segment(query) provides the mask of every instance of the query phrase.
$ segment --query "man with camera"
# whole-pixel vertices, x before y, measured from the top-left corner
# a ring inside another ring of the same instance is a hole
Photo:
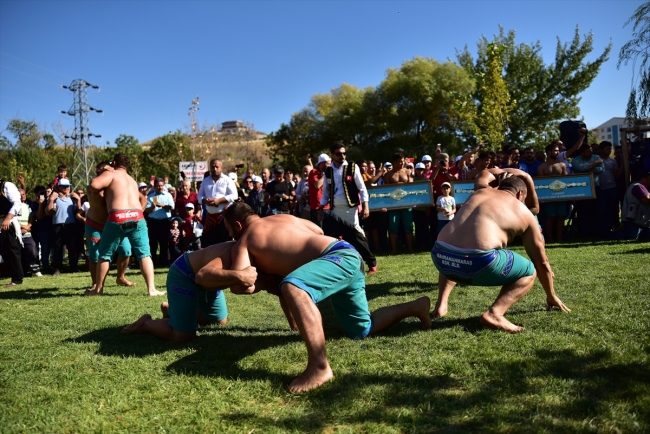
[[[273,169],[273,180],[268,183],[264,196],[264,202],[269,205],[269,215],[286,214],[290,214],[290,201],[294,199],[296,194],[295,189],[291,183],[291,182],[285,179],[285,170],[280,166],[275,166]]]

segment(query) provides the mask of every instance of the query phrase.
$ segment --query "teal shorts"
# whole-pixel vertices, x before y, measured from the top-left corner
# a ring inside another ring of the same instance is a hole
[[[460,283],[479,286],[502,286],[511,284],[524,277],[533,275],[535,270],[531,261],[514,252],[504,249],[496,249],[484,251],[467,249],[459,249],[446,243],[436,242],[432,251],[432,259],[438,271],[448,279]]]
[[[400,222],[400,220],[405,233],[413,233],[413,210],[410,208],[406,209],[394,210],[388,210],[389,227],[388,229],[390,233],[394,234],[398,233]]]
[[[209,321],[221,321],[227,318],[228,312],[225,296],[222,290],[214,291],[206,291],[195,283],[195,277],[187,256],[186,252],[173,263],[168,272],[166,285],[169,305],[170,327],[176,331],[188,333],[196,332],[198,325],[197,312],[201,313],[204,318]]]
[[[91,226],[86,223],[85,226],[86,244],[88,252],[88,260],[92,263],[97,263],[99,258],[99,245],[101,238],[102,230]],[[117,248],[117,253],[119,257],[131,257],[131,246],[128,238],[124,238]]]
[[[127,224],[120,224],[108,221],[106,222],[99,245],[99,259],[107,261],[110,261],[124,239],[128,239],[130,243],[133,255],[139,260],[143,258],[151,256],[146,222],[143,218],[139,220],[127,222]]]
[[[549,202],[541,204],[542,209],[546,217],[566,217],[568,212],[567,202]]]
[[[344,330],[346,335],[354,339],[362,339],[370,333],[373,324],[365,292],[365,276],[363,270],[363,264],[357,251],[345,241],[335,241],[327,247],[320,257],[298,268],[283,279],[282,283],[289,283],[307,292],[316,304],[330,297],[336,315]]]

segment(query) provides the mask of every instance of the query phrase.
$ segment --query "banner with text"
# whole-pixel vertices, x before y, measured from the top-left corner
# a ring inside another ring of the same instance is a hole
[[[208,161],[199,161],[195,162],[191,161],[183,161],[179,163],[179,171],[185,173],[185,179],[192,182],[199,181],[203,181],[204,174],[208,169]]]

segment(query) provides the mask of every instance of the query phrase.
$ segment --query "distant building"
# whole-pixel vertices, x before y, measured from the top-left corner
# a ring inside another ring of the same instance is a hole
[[[256,140],[260,140],[265,138],[266,134],[250,129],[245,123],[244,121],[238,121],[235,120],[231,121],[226,121],[221,124],[221,129],[217,132],[217,136],[230,135],[240,135],[249,134],[253,135]]]
[[[627,126],[626,117],[614,117],[606,122],[591,130],[600,141],[610,141],[614,146],[621,145],[621,129]],[[648,138],[648,133],[644,133],[644,137]]]

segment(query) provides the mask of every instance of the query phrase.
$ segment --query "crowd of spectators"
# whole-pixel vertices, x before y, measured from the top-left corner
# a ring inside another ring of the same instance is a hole
[[[377,164],[369,159],[348,164],[344,145],[339,143],[313,161],[310,154],[304,166],[295,171],[279,166],[262,169],[257,176],[251,168],[240,176],[236,168],[226,174],[219,159],[212,160],[203,180],[194,184],[184,179],[174,188],[166,176],[139,183],[144,205],[154,265],[166,267],[184,251],[193,250],[230,239],[222,217],[223,208],[235,201],[244,201],[261,217],[279,214],[290,214],[309,220],[323,228],[325,233],[345,239],[359,250],[371,271],[377,271],[374,253],[385,251],[396,253],[399,243],[409,251],[430,250],[440,230],[453,218],[457,208],[452,192],[454,181],[472,181],[480,171],[490,168],[515,168],[525,171],[532,177],[587,173],[594,174],[595,199],[566,202],[542,203],[538,219],[547,241],[561,242],[569,236],[585,239],[634,239],[648,236],[650,224],[650,147],[639,139],[629,147],[632,183],[627,189],[624,176],[622,148],[605,141],[598,144],[587,144],[583,130],[578,141],[567,146],[559,140],[550,143],[543,152],[529,147],[486,150],[479,146],[453,158],[438,147],[434,155],[425,155],[416,160],[397,152],[390,162]],[[56,177],[46,186],[36,186],[28,198],[23,176],[19,175],[16,183],[2,182],[0,189],[0,218],[2,222],[0,254],[10,268],[21,268],[34,276],[46,274],[58,275],[63,269],[64,256],[67,251],[69,272],[77,271],[79,262],[84,260],[84,228],[87,200],[82,189],[73,191],[65,166],[60,166]],[[407,182],[431,182],[435,205],[398,210],[376,210],[369,213],[367,189],[373,186]],[[12,274],[12,284],[22,283],[22,272]]]

